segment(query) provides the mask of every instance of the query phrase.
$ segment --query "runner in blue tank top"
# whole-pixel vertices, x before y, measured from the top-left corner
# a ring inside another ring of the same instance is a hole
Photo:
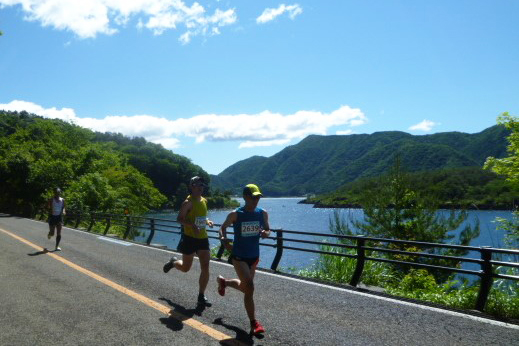
[[[257,207],[259,201],[262,195],[260,189],[255,184],[247,184],[243,191],[243,197],[245,201],[245,206],[237,209],[229,214],[219,230],[220,239],[231,252],[231,258],[232,262],[239,279],[226,279],[221,276],[217,277],[218,287],[218,293],[223,296],[225,293],[225,287],[231,287],[244,293],[244,303],[247,314],[250,320],[251,330],[250,334],[259,335],[265,332],[263,326],[256,320],[255,313],[255,307],[253,298],[254,288],[253,280],[257,265],[259,261],[259,239],[268,237],[270,233],[270,229],[268,221],[268,213],[264,210]],[[227,236],[226,229],[233,224],[234,232],[234,239],[232,247]]]

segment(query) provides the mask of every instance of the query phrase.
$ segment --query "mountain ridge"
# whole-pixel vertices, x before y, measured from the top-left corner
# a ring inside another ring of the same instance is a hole
[[[510,133],[503,126],[495,125],[480,132],[472,134],[454,131],[425,135],[414,135],[400,131],[381,131],[370,134],[330,135],[309,135],[296,144],[287,147],[270,157],[254,156],[235,163],[217,175],[211,175],[213,187],[239,194],[242,185],[253,182],[258,184],[266,196],[297,196],[330,192],[345,184],[360,178],[376,176],[385,173],[391,165],[396,155],[400,155],[403,166],[411,172],[458,167],[482,166],[487,156],[502,157],[506,155],[506,136]]]

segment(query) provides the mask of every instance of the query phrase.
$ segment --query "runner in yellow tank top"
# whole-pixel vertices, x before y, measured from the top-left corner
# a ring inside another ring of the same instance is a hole
[[[201,196],[195,197],[190,195],[186,198],[186,202],[191,203],[191,207],[187,213],[185,217],[184,230],[183,234],[194,238],[201,239],[208,238],[206,230],[207,220],[207,202],[205,198]],[[196,227],[191,226],[195,225]]]
[[[182,226],[182,233],[177,250],[182,253],[182,259],[178,260],[176,257],[172,257],[163,267],[163,271],[166,273],[173,268],[183,272],[188,272],[192,266],[194,255],[198,256],[201,270],[199,282],[198,304],[210,306],[205,295],[205,290],[209,280],[209,270],[210,254],[208,237],[206,230],[206,226],[213,227],[213,222],[207,219],[207,210],[206,199],[201,196],[206,185],[202,177],[196,176],[191,178],[189,186],[191,193],[182,204],[177,220]]]

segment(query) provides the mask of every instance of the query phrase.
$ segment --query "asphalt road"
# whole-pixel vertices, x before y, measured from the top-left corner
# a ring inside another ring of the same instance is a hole
[[[39,345],[44,344],[67,345],[215,345],[220,344],[305,345],[519,345],[519,326],[488,319],[372,295],[354,290],[332,287],[285,277],[266,272],[257,272],[255,280],[255,297],[257,316],[267,331],[264,338],[248,338],[249,327],[241,293],[228,288],[224,298],[216,293],[216,276],[235,277],[233,268],[225,263],[211,261],[211,277],[207,294],[213,306],[202,308],[196,307],[199,267],[196,259],[190,273],[183,273],[173,270],[165,275],[161,268],[172,252],[124,242],[115,242],[108,238],[82,231],[64,228],[60,252],[41,252],[43,246],[53,250],[54,240],[47,240],[47,224],[37,221],[0,215],[0,345]]]

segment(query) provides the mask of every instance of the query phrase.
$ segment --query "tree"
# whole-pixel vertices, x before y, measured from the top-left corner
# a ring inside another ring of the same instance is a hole
[[[513,116],[506,112],[497,117],[497,123],[503,125],[508,129],[511,130],[511,134],[507,138],[509,144],[507,147],[508,156],[500,159],[493,157],[488,157],[484,165],[484,168],[489,169],[498,174],[505,176],[508,182],[517,188],[519,187],[519,117]],[[507,240],[511,245],[515,243],[519,242],[519,210],[517,204],[519,200],[515,200],[514,205],[515,209],[511,220],[501,218],[497,218],[500,224],[507,232]]]
[[[454,236],[450,232],[458,229],[468,216],[467,211],[439,211],[438,203],[433,196],[425,195],[412,189],[408,174],[402,169],[398,155],[393,166],[388,174],[380,177],[378,182],[370,186],[361,193],[360,200],[364,213],[364,219],[360,221],[352,218],[348,222],[340,220],[336,214],[332,231],[337,234],[361,234],[374,237],[436,243],[454,242]],[[442,255],[461,256],[467,252],[461,250],[416,248],[407,244],[392,244],[387,247],[393,249],[413,252],[424,251]],[[479,235],[479,222],[474,227],[468,223],[461,232],[456,244],[463,245],[469,245],[470,241]],[[420,263],[440,265],[460,265],[460,262],[432,259],[421,259]],[[387,255],[392,258],[410,262],[415,261],[417,256]],[[433,272],[437,279],[446,280],[450,274],[439,272]],[[404,273],[410,269],[406,266],[398,268]],[[350,224],[354,226],[355,231],[351,229]]]

